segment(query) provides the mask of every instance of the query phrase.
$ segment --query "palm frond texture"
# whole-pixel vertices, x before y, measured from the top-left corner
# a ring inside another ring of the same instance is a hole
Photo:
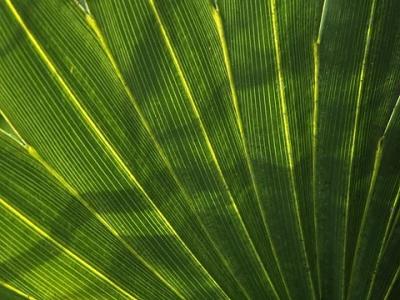
[[[0,112],[4,119],[0,135],[0,299],[74,300],[99,299],[235,299],[351,300],[400,299],[400,25],[399,0],[89,0],[0,0]]]

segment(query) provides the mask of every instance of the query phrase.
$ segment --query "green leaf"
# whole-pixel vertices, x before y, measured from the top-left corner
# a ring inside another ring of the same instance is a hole
[[[148,285],[158,286],[160,280],[158,272],[153,273],[149,265],[143,262],[138,253],[121,241],[120,237],[113,232],[101,216],[87,205],[89,204],[51,168],[37,157],[37,154],[22,146],[5,134],[0,134],[0,164],[2,171],[0,185],[1,192],[0,205],[2,212],[2,235],[8,242],[3,249],[0,268],[6,279],[20,285],[30,284],[29,293],[35,295],[41,284],[37,279],[40,273],[38,269],[59,269],[59,275],[54,271],[50,272],[48,280],[43,277],[47,274],[40,275],[43,281],[50,280],[54,281],[51,291],[54,295],[66,293],[75,293],[76,286],[71,286],[69,291],[63,290],[66,280],[75,281],[76,273],[70,275],[70,265],[76,265],[74,272],[82,273],[94,280],[77,287],[81,294],[96,298],[117,288],[118,293],[113,293],[115,297],[125,297],[131,294],[140,297],[149,294]],[[162,285],[159,290],[153,289],[152,294],[156,297],[176,297],[173,291]],[[46,293],[47,285],[41,293],[50,298]],[[33,241],[26,241],[28,235]]]
[[[327,0],[324,7],[324,21],[321,25],[319,33],[318,57],[319,61],[319,109],[317,152],[317,216],[319,260],[321,275],[321,289],[331,295],[333,299],[343,297],[350,284],[349,299],[363,299],[361,294],[367,291],[360,283],[352,286],[354,280],[367,282],[372,274],[363,272],[351,274],[360,265],[368,265],[365,259],[358,260],[359,251],[367,253],[373,257],[377,253],[372,249],[380,243],[373,238],[380,238],[373,226],[366,231],[360,228],[363,218],[366,222],[385,221],[375,217],[370,218],[367,214],[380,214],[379,208],[370,208],[368,202],[370,197],[369,191],[374,183],[374,170],[378,169],[376,152],[381,150],[378,142],[382,137],[399,94],[399,89],[395,82],[399,77],[399,26],[394,11],[400,7],[394,1],[354,1],[348,9],[348,2],[344,1],[332,2]],[[366,234],[376,235],[366,240],[367,244],[360,248],[359,241]],[[384,147],[396,146],[397,142],[394,140]],[[376,201],[385,201],[379,195]],[[394,157],[391,155],[387,158],[393,162]],[[386,201],[391,201],[390,196]]]
[[[350,281],[349,297],[358,298],[379,299],[389,295],[390,291],[397,286],[399,263],[400,257],[398,253],[399,245],[399,224],[400,179],[399,172],[400,160],[397,156],[400,150],[400,146],[398,142],[400,138],[400,105],[400,97],[397,102],[379,143],[377,150],[373,175],[361,225],[361,229],[352,270],[352,281]],[[386,286],[381,287],[384,281]],[[375,295],[379,293],[379,298]]]
[[[0,296],[5,299],[14,300],[23,300],[30,299],[28,295],[25,295],[23,294],[19,291],[3,282],[1,282],[0,285]]]
[[[13,134],[14,132],[12,128],[11,129],[10,125],[5,118],[5,117],[0,114],[0,129],[10,134]]]
[[[295,1],[183,0],[62,0],[5,0],[0,2],[0,112],[4,119],[0,134],[0,297],[42,299],[387,299],[395,297],[399,288],[400,164],[400,97],[400,21],[397,16],[400,6],[395,0],[344,1],[314,0]]]
[[[192,243],[199,244],[202,237],[196,237],[186,228],[195,227],[189,223],[192,214],[181,215],[189,209],[178,202],[183,200],[181,194],[176,192],[177,186],[149,139],[144,134],[146,130],[120,80],[85,22],[83,14],[72,4],[49,3],[43,2],[24,10],[24,0],[14,5],[10,2],[3,4],[5,13],[4,24],[13,24],[27,36],[13,53],[36,77],[22,69],[7,78],[3,78],[6,86],[11,86],[4,95],[5,113],[12,115],[22,135],[29,136],[27,143],[36,149],[40,156],[56,169],[113,229],[118,236],[149,261],[151,266],[163,273],[162,280],[171,283],[193,296],[197,293],[221,297],[223,293],[175,230],[178,226],[182,234],[190,234]],[[64,49],[60,52],[63,39],[58,31],[59,27],[50,27],[44,22],[51,17],[58,19],[59,24],[65,25],[62,30],[72,39],[82,40],[82,34],[87,42],[80,44],[86,57],[78,54],[79,49],[64,40]],[[19,91],[27,102],[14,101],[13,82],[20,77],[28,84]],[[13,57],[7,56],[2,62],[3,75],[14,69]],[[52,133],[42,131],[42,120],[52,120]],[[46,35],[60,38],[51,39],[54,44],[40,42]],[[140,176],[146,186],[152,186],[147,192],[135,176]],[[166,211],[172,218],[174,229],[164,215]],[[30,115],[29,126],[25,127],[26,115],[26,111]],[[103,73],[102,77],[90,76],[94,72]],[[29,23],[25,23],[24,13],[29,15]],[[49,104],[48,99],[59,99]],[[108,101],[111,94],[115,101]],[[148,161],[149,165],[143,165],[143,161]],[[91,99],[86,103],[81,99]],[[154,203],[155,194],[158,202]],[[40,72],[34,72],[38,67]]]

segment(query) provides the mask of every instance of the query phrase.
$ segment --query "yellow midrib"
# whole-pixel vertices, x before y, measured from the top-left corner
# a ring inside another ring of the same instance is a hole
[[[67,248],[62,244],[50,236],[46,231],[41,228],[28,218],[21,213],[11,205],[3,198],[0,198],[0,205],[2,206],[12,214],[24,223],[39,235],[49,241],[58,248],[72,258],[78,262],[83,266],[94,274],[102,279],[113,287],[128,298],[133,300],[138,299],[132,295],[127,291],[119,286],[105,275],[99,271],[76,254]]]
[[[271,235],[264,211],[264,209],[261,203],[261,199],[258,188],[256,182],[256,178],[251,160],[249,154],[247,140],[245,135],[239,106],[238,97],[234,80],[231,61],[230,62],[228,46],[226,40],[223,24],[220,13],[217,8],[213,8],[212,11],[213,18],[217,29],[223,53],[224,62],[226,69],[233,103],[235,114],[236,121],[239,131],[240,136],[242,141],[245,159],[248,167],[251,178],[252,184],[260,211],[265,229],[267,233],[271,245],[272,253],[277,264],[277,267],[282,279],[288,297],[290,297],[290,293],[281,269],[279,261],[277,257],[276,250],[273,242],[271,238]]]
[[[191,90],[183,72],[183,71],[171,42],[153,0],[148,0],[155,17],[158,24],[166,46],[172,59],[186,95],[190,103],[196,118],[198,120],[200,129],[204,138],[208,149],[217,171],[230,200],[232,207],[240,222],[244,230],[244,233],[248,241],[258,263],[260,264],[263,274],[269,283],[275,295],[278,295],[270,277],[264,266],[244,223],[238,208],[229,188],[212,145],[205,128],[196,104]]]
[[[5,281],[0,280],[0,286],[2,286],[7,289],[29,300],[38,300],[32,296],[30,296],[24,292],[15,287],[9,283],[3,282]]]
[[[158,208],[132,173],[124,162],[119,153],[115,150],[99,128],[89,115],[58,71],[43,48],[29,29],[10,0],[5,0],[8,7],[18,23],[21,27],[39,56],[60,85],[68,98],[79,112],[85,122],[97,137],[114,160],[119,168],[145,197],[155,212],[158,217],[164,224],[166,228],[170,231],[171,235],[175,237],[185,251],[193,260],[197,266],[201,268],[203,272],[207,275],[209,274],[181,238],[170,223]]]
[[[188,193],[178,177],[175,171],[153,132],[153,131],[141,109],[129,86],[128,86],[122,73],[116,62],[112,53],[95,19],[91,15],[87,15],[86,20],[89,26],[95,33],[112,66],[124,88],[125,91],[133,106],[138,114],[139,118],[153,142],[157,150],[171,175],[181,191],[185,199],[190,203],[191,199]],[[204,232],[207,236],[223,263],[232,274],[233,274],[229,264],[221,252],[208,232],[204,224],[197,214],[193,214],[198,221]],[[213,282],[221,291],[224,295],[224,297],[229,298],[228,296],[216,280],[210,275],[210,278]],[[245,295],[247,292],[243,288],[239,282],[238,284]]]
[[[282,67],[279,34],[279,28],[277,16],[276,0],[269,0],[270,4],[272,19],[273,41],[274,45],[277,74],[278,75],[279,91],[283,122],[284,135],[290,174],[290,182],[293,193],[297,225],[302,245],[302,250],[306,265],[308,283],[310,286],[313,299],[316,298],[314,286],[312,278],[311,279],[309,260],[306,251],[305,241],[300,214],[297,190],[295,181],[294,164],[292,145],[290,133],[290,129],[288,116],[287,101],[285,91],[285,87]]]
[[[126,241],[122,238],[116,230],[100,215],[91,207],[89,203],[82,198],[78,191],[69,184],[64,177],[63,177],[42,158],[32,146],[27,146],[27,152],[46,169],[47,172],[57,180],[60,184],[70,195],[76,199],[91,212],[94,217],[114,236],[115,236],[130,253],[142,263],[153,273],[166,285],[173,291],[181,298],[184,299],[183,295],[174,287],[152,266]]]
[[[351,187],[351,181],[353,173],[353,163],[355,154],[357,131],[358,132],[360,111],[363,92],[366,73],[367,63],[370,48],[372,32],[372,28],[377,2],[376,0],[372,0],[370,12],[368,20],[368,25],[362,63],[356,101],[356,107],[353,130],[351,138],[350,156],[349,165],[349,172],[347,180],[347,184],[345,204],[344,245],[343,249],[342,268],[344,273],[342,277],[341,287],[344,299],[345,288],[346,268],[347,238],[349,210]],[[379,167],[380,161],[380,146],[378,146],[377,152],[374,163],[374,173],[376,172],[376,168]],[[349,291],[352,284],[352,276],[353,270],[350,270],[349,287]],[[361,231],[359,231],[356,244],[356,249],[360,238]],[[353,262],[354,264],[356,252],[354,250]],[[363,219],[366,212],[365,206],[362,218]],[[373,179],[371,177],[371,185]],[[376,160],[379,159],[379,162]]]

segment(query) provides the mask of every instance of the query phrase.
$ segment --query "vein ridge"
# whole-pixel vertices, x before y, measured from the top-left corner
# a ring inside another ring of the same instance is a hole
[[[356,105],[355,117],[352,135],[351,140],[350,159],[349,166],[349,173],[347,183],[347,187],[345,205],[345,213],[344,236],[343,259],[342,263],[343,265],[343,270],[344,274],[342,278],[342,284],[341,282],[343,296],[345,297],[345,291],[344,284],[345,286],[346,262],[347,242],[347,238],[349,211],[350,194],[351,186],[351,182],[353,170],[353,164],[355,152],[356,142],[356,138],[359,125],[359,118],[364,87],[367,66],[367,62],[369,55],[371,41],[372,31],[372,27],[374,19],[377,0],[372,0],[368,22],[368,27],[366,37],[361,70],[360,77],[359,85],[357,94]],[[350,275],[349,284],[349,292],[352,282],[352,275]],[[360,237],[361,231],[359,231],[357,238],[357,244]],[[366,212],[365,206],[362,219],[364,219],[364,215]],[[353,257],[353,261],[352,264],[354,264],[356,257]],[[353,270],[350,270],[351,274],[353,273]],[[356,255],[355,250],[353,255]]]
[[[5,0],[8,7],[18,23],[28,38],[37,53],[56,80],[73,106],[78,110],[84,121],[89,127],[93,133],[100,141],[103,145],[107,153],[109,153],[119,170],[128,177],[129,181],[144,195],[150,205],[167,228],[176,239],[188,255],[191,257],[198,267],[209,276],[207,271],[193,254],[166,218],[152,200],[125,163],[119,153],[115,150],[94,121],[91,118],[88,113],[68,85],[61,76],[48,55],[35,37],[29,29],[13,4],[11,0]]]
[[[225,179],[214,150],[207,133],[196,105],[193,97],[192,92],[186,79],[179,61],[171,42],[167,32],[156,7],[154,0],[148,0],[155,17],[158,24],[165,43],[170,54],[177,71],[185,92],[195,114],[196,118],[199,122],[200,128],[204,137],[212,159],[228,195],[232,204],[234,210],[244,230],[244,233],[249,241],[251,249],[254,253],[256,259],[262,268],[263,274],[266,278],[270,285],[273,291],[276,296],[278,295],[274,286],[264,266],[245,225],[235,202],[228,185]]]
[[[8,290],[9,290],[27,299],[28,300],[38,300],[32,296],[30,296],[17,288],[6,282],[2,280],[0,280],[0,286],[2,286]]]
[[[271,8],[274,48],[276,63],[276,71],[278,76],[279,94],[281,102],[281,108],[283,120],[285,140],[288,162],[289,163],[290,179],[291,188],[293,193],[297,228],[300,236],[302,249],[301,250],[305,260],[307,272],[307,281],[310,286],[313,299],[316,298],[314,287],[310,272],[310,267],[308,257],[306,251],[305,241],[300,214],[297,190],[295,181],[294,166],[292,145],[290,133],[290,129],[286,99],[284,79],[282,67],[279,34],[279,28],[277,16],[276,0],[269,0]]]
[[[39,235],[49,241],[58,248],[60,249],[69,256],[78,262],[83,266],[115,288],[117,290],[128,298],[134,300],[138,299],[137,298],[121,287],[101,272],[94,267],[65,246],[61,243],[49,235],[46,231],[41,228],[28,218],[21,213],[11,205],[3,198],[0,198],[0,205],[4,207],[7,210],[37,233]]]
[[[229,53],[228,46],[226,40],[222,18],[217,3],[214,4],[212,12],[214,21],[217,29],[222,50],[223,50],[224,62],[226,69],[231,92],[231,96],[234,108],[236,123],[238,127],[240,137],[242,142],[243,150],[247,166],[251,177],[252,185],[257,201],[258,206],[262,217],[264,227],[265,227],[275,260],[287,294],[290,298],[290,293],[283,275],[279,261],[277,257],[276,250],[271,238],[270,230],[266,218],[261,202],[261,199],[255,177],[254,169],[249,154],[247,140],[245,135],[241,116],[236,88]]]

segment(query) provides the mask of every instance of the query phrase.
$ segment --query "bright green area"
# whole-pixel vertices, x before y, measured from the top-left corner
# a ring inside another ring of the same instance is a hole
[[[400,289],[400,49],[400,2],[395,0],[309,0],[299,1],[217,0],[88,0],[84,10],[73,1],[36,0],[2,0],[0,6],[0,109],[15,131],[0,116],[0,299],[121,299],[396,299]]]

